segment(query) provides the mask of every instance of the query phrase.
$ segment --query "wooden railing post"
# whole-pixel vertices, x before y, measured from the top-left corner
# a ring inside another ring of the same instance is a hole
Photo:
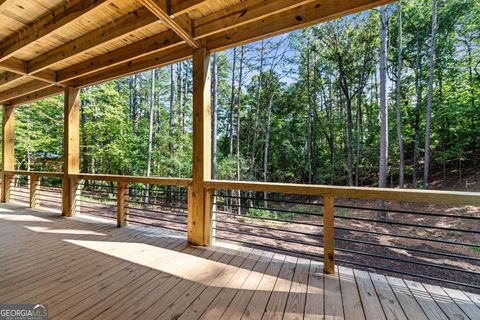
[[[36,208],[40,206],[40,197],[39,199],[40,193],[40,176],[36,175],[31,175],[30,178],[30,208]]]
[[[80,110],[80,89],[70,87],[66,86],[64,94],[64,173],[62,187],[62,195],[63,205],[62,216],[74,216],[77,209],[77,202],[79,201],[78,190],[78,178],[70,176],[79,173],[80,166],[79,151],[80,153],[79,142]]]
[[[334,197],[328,195],[324,197],[323,214],[323,232],[324,254],[324,272],[328,274],[332,274],[335,272],[334,249]]]
[[[191,189],[189,192],[188,225],[188,240],[191,244],[198,245],[209,245],[211,242],[211,223],[209,223],[211,209],[206,209],[205,203],[211,203],[211,194],[205,189],[204,182],[211,179],[211,106],[210,99],[211,95],[210,88],[210,58],[208,50],[205,48],[194,49],[193,56],[193,159],[193,177]]]
[[[128,209],[126,205],[128,192],[128,183],[123,181],[119,181],[117,185],[117,227],[123,227],[128,225]]]
[[[11,184],[13,179],[13,175],[9,173],[6,173],[6,171],[14,171],[14,139],[15,117],[14,110],[15,112],[15,106],[4,106],[3,109],[2,134],[2,179],[1,202],[6,203],[10,201],[10,192]]]

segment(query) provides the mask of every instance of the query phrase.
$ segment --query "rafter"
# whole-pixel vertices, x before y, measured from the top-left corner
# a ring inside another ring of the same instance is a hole
[[[168,9],[167,0],[139,0],[140,2],[161,20],[166,25],[172,30],[193,48],[199,48],[200,44],[195,40],[193,39],[192,30],[192,21],[185,15],[175,19],[171,17],[168,13]]]
[[[8,38],[0,44],[0,61],[3,61],[11,57],[20,50],[50,34],[56,30],[80,18],[91,11],[108,2],[107,0],[78,0],[76,1],[69,2],[65,5],[61,6],[52,12],[44,16],[33,24],[18,32],[9,38]]]

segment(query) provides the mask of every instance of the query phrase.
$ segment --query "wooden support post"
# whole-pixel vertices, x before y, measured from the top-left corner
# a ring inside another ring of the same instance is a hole
[[[128,190],[128,183],[126,182],[120,181],[117,185],[117,227],[123,227],[128,225],[128,209],[126,205]]]
[[[193,179],[191,189],[189,193],[188,224],[188,240],[191,244],[198,245],[209,245],[211,242],[211,194],[205,191],[203,183],[211,178],[211,96],[210,88],[211,82],[209,52],[204,48],[200,48],[193,51],[193,158]],[[210,207],[206,210],[206,203]]]
[[[324,196],[323,217],[323,231],[324,253],[324,273],[331,274],[335,273],[334,248],[334,196]]]
[[[4,106],[3,110],[2,141],[2,179],[1,202],[8,203],[10,200],[10,190],[13,177],[11,174],[6,174],[5,171],[14,171],[14,140],[15,118],[14,112],[16,107],[12,106]]]
[[[79,145],[80,107],[80,92],[78,88],[66,87],[64,94],[64,173],[62,187],[62,194],[63,206],[62,215],[67,217],[74,216],[76,212],[79,199],[78,188],[79,182],[77,178],[71,177],[71,174],[75,174],[79,173],[80,167],[80,163],[79,154],[80,150]]]
[[[30,208],[36,208],[40,206],[40,197],[39,199],[40,193],[40,176],[36,175],[32,175],[31,177],[30,175]]]

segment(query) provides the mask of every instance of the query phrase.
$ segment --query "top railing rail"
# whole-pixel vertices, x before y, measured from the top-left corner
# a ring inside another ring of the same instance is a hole
[[[476,205],[480,206],[480,192],[437,191],[427,190],[392,189],[382,188],[360,187],[349,187],[318,185],[309,185],[278,183],[262,182],[227,181],[226,180],[211,180],[204,183],[205,188],[210,189],[217,189],[238,190],[301,195],[318,196],[332,196],[336,198],[361,199],[374,200],[397,201],[436,204]]]
[[[133,176],[121,175],[113,175],[93,174],[89,174],[81,173],[79,174],[71,174],[70,176],[78,179],[89,180],[96,180],[118,182],[138,183],[151,184],[165,185],[176,186],[190,186],[193,180],[189,178],[181,178],[159,177],[152,176],[150,177]]]
[[[4,171],[5,174],[13,175],[32,176],[52,177],[56,177],[59,178],[63,177],[63,172],[50,172],[36,171],[16,170],[14,171]]]
[[[77,174],[70,174],[69,177],[74,178],[86,180],[92,180],[103,181],[135,183],[139,183],[163,185],[176,186],[190,186],[192,182],[192,178],[181,178],[161,177],[153,176],[149,177],[137,176],[122,175],[100,174],[94,174],[81,173]],[[64,172],[50,172],[36,171],[16,170],[14,171],[4,171],[5,174],[12,175],[35,176],[64,178]]]

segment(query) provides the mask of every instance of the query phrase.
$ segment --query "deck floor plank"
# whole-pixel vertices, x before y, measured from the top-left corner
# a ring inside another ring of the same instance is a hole
[[[406,284],[424,311],[427,317],[432,320],[448,320],[448,318],[433,298],[421,283],[409,280],[405,280]]]
[[[384,275],[377,274],[369,272],[372,281],[381,303],[387,319],[392,320],[408,320],[402,308],[389,284]]]
[[[192,247],[187,244],[184,234],[156,228],[138,227],[116,228],[115,224],[83,217],[63,218],[54,213],[6,205],[8,212],[0,213],[0,299],[2,303],[44,303],[49,305],[49,319],[176,319],[180,320],[201,319],[257,320],[264,319],[352,319],[356,320],[377,319],[421,320],[436,319],[480,319],[480,296],[476,294],[339,266],[333,275],[324,275],[322,262],[260,250],[230,245],[220,242],[211,248]]]
[[[433,285],[428,284],[424,284],[425,289],[429,292],[432,297],[437,303],[447,316],[451,319],[464,320],[468,320],[469,318],[461,309],[450,297],[441,287]],[[479,316],[480,318],[480,313]]]
[[[341,286],[339,277],[338,266],[334,269],[336,270],[335,274],[324,274],[323,278],[324,280],[324,313],[325,319],[330,320],[336,320],[345,319],[344,315],[344,311],[342,298],[341,291]]]
[[[388,276],[386,278],[395,294],[406,315],[409,320],[428,320],[427,316],[417,301],[408,287],[402,279],[394,277]]]
[[[345,319],[350,320],[364,320],[365,316],[354,274],[353,269],[341,266],[338,266],[339,277],[340,279],[342,299],[344,308],[345,315]]]
[[[323,268],[323,264],[317,261],[312,260],[310,263],[308,283],[305,306],[304,315],[304,320],[317,320],[324,319],[324,287]]]
[[[354,270],[354,274],[358,285],[359,292],[366,318],[374,320],[379,320],[386,319],[386,316],[379,298],[369,274],[367,271]]]
[[[443,289],[449,296],[462,310],[465,314],[467,314],[470,319],[480,318],[480,307],[474,304],[472,300],[463,292],[462,291],[448,288],[443,288]]]

